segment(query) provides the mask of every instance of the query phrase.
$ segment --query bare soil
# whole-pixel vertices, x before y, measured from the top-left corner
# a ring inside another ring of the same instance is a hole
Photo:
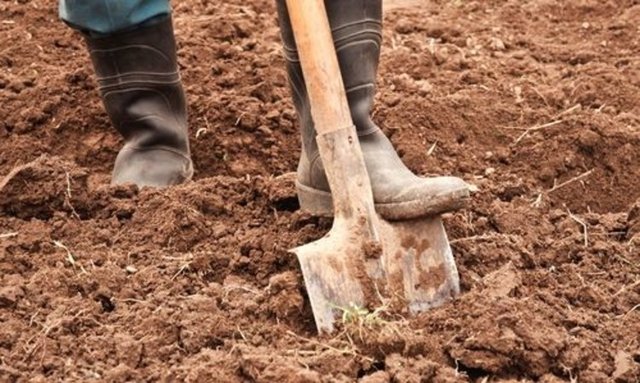
[[[463,294],[450,304],[409,319],[386,313],[362,326],[348,325],[334,337],[317,337],[296,259],[286,250],[323,236],[332,223],[300,212],[291,178],[299,153],[298,127],[287,86],[274,7],[270,0],[174,1],[180,62],[190,106],[190,134],[196,169],[194,182],[164,190],[109,185],[110,169],[120,144],[100,104],[88,56],[80,38],[58,20],[55,0],[0,1],[0,382],[101,381],[278,382],[639,382],[640,370],[640,3],[636,0],[425,1],[391,2],[385,16],[384,43],[375,116],[406,162],[419,175],[450,174],[462,177],[478,188],[469,207],[445,218],[461,275]]]

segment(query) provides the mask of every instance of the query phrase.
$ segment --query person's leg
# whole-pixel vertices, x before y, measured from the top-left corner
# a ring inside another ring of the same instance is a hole
[[[102,0],[59,0],[59,12],[61,19],[74,28],[90,34],[111,34],[138,27],[152,19],[170,14],[169,0],[130,0],[124,1]]]
[[[60,4],[61,16],[73,27],[82,31],[95,69],[103,102],[113,125],[124,138],[125,144],[116,158],[112,178],[113,184],[134,183],[140,186],[165,186],[181,183],[191,178],[193,171],[188,142],[186,101],[178,69],[174,34],[168,0],[115,1],[111,0],[78,1],[62,0]]]
[[[327,10],[353,120],[358,132],[359,139],[372,185],[376,210],[386,219],[408,219],[453,210],[461,207],[469,195],[468,185],[461,179],[453,177],[422,178],[415,175],[404,165],[389,141],[371,119],[371,113],[375,92],[375,81],[380,56],[382,21],[382,0],[324,0]],[[285,0],[276,0],[288,71],[295,106],[301,123],[303,148],[297,174],[297,189],[302,208],[318,215],[332,215],[331,196],[315,139],[316,134],[313,125],[308,97],[288,15]]]

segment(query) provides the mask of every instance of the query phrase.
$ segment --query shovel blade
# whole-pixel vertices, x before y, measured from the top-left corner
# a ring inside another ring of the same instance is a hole
[[[406,306],[410,313],[417,313],[442,304],[459,293],[459,277],[446,234],[440,216],[407,221],[389,222],[377,218],[375,224],[381,252],[372,252],[371,240],[351,225],[335,222],[329,234],[321,239],[291,250],[296,254],[300,264],[316,323],[319,332],[331,333],[334,329],[334,323],[348,307],[376,307],[381,305],[380,297],[391,300],[393,307]]]
[[[448,239],[441,218],[439,216],[403,221],[380,221],[381,240],[383,249],[383,266],[386,276],[387,285],[385,290],[392,300],[397,299],[404,302],[411,314],[415,314],[440,305],[459,294],[460,290],[458,272]]]
[[[323,238],[292,250],[297,256],[301,268],[316,324],[319,333],[331,333],[334,329],[334,322],[342,313],[341,309],[354,306],[365,307],[365,296],[362,284],[367,275],[357,263],[363,264],[364,260],[360,244],[349,237],[349,232],[337,228],[334,222],[332,230]]]

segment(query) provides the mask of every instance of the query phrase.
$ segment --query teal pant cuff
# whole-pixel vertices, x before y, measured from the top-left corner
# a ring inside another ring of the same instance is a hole
[[[169,0],[59,0],[59,12],[61,19],[74,28],[89,33],[105,35],[132,29],[160,16],[170,14],[171,10]]]

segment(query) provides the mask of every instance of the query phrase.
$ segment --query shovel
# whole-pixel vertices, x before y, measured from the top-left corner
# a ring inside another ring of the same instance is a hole
[[[383,304],[380,299],[386,299],[393,308],[408,308],[409,313],[417,313],[441,304],[459,293],[459,278],[449,244],[440,217],[428,217],[402,221],[385,221],[376,214],[370,182],[349,108],[323,0],[286,0],[311,105],[311,111],[317,134],[316,139],[332,193],[334,205],[334,221],[330,232],[321,239],[291,250],[298,258],[319,333],[331,333],[335,327],[335,321],[350,309],[372,309]]]

